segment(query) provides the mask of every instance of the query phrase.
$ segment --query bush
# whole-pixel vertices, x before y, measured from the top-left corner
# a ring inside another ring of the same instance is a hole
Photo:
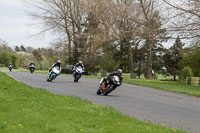
[[[10,62],[11,64],[11,53],[8,51],[1,51],[0,54],[0,64],[3,64],[6,68],[9,64]]]
[[[20,63],[20,59],[19,55],[18,55],[15,53],[14,52],[11,56],[11,57],[13,68],[17,69],[19,67]]]
[[[186,77],[192,77],[193,75],[192,69],[188,66],[184,67],[181,73],[181,79],[186,79]]]
[[[113,53],[109,52],[105,53],[100,59],[99,64],[100,66],[104,71],[111,72],[117,69],[119,65],[114,59],[113,57]]]

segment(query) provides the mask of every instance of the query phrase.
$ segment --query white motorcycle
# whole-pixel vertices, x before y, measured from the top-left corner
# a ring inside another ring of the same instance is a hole
[[[57,67],[52,68],[51,72],[49,72],[48,76],[47,81],[50,82],[56,78],[60,73],[60,71],[59,67],[55,66]]]

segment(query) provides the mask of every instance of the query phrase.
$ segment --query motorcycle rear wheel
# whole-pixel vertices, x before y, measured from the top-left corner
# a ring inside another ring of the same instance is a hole
[[[103,95],[105,96],[112,92],[114,89],[114,87],[112,86],[108,86],[110,87],[107,87],[106,91],[103,91]]]

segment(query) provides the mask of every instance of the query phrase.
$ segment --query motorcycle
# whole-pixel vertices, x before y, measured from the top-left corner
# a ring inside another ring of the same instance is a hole
[[[78,81],[81,77],[83,70],[81,66],[77,66],[79,67],[75,67],[74,74],[73,72],[74,82],[78,82]]]
[[[29,66],[29,68],[32,75],[35,69],[35,66],[33,65]]]
[[[56,78],[60,73],[59,67],[56,67],[52,68],[51,72],[49,72],[48,76],[47,81],[50,82]]]
[[[12,66],[10,66],[8,67],[10,72],[12,71]]]
[[[114,75],[114,77],[113,75],[110,81],[107,82],[109,83],[105,83],[106,81],[106,79],[105,81],[103,77],[100,81],[100,85],[98,89],[97,90],[97,95],[102,95],[100,94],[107,95],[117,88],[117,87],[121,85],[120,80],[118,76]],[[105,85],[105,84],[109,84],[106,86]]]

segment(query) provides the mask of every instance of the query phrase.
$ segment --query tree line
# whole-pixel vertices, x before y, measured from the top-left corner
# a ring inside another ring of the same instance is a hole
[[[168,49],[161,47],[153,47],[153,63],[152,67],[156,73],[160,73],[164,75],[174,75],[174,81],[178,79],[175,77],[182,75],[183,80],[187,76],[199,76],[200,72],[199,66],[200,58],[200,47],[187,47],[183,48],[184,44],[178,36],[173,45]],[[33,61],[36,65],[36,69],[42,70],[46,70],[50,68],[50,66],[58,60],[62,60],[62,67],[65,68],[68,63],[68,59],[66,55],[66,50],[57,51],[55,47],[47,48],[40,48],[36,49],[29,47],[25,48],[22,44],[19,48],[17,45],[13,51],[7,44],[0,43],[0,66],[7,67],[11,63],[16,70],[19,67],[28,68],[28,64]],[[142,48],[139,50],[134,50],[133,53],[135,59],[138,59],[134,62],[135,72],[140,79],[141,74],[145,74],[146,70],[145,69],[145,56]],[[98,72],[102,71],[97,69],[103,68],[109,72],[113,71],[117,65],[113,58],[111,54],[107,53],[108,54],[99,58],[99,64],[95,64],[101,68],[95,68],[94,72]],[[86,66],[86,71],[92,72],[90,71]]]
[[[187,20],[193,16],[193,21],[199,18],[196,6],[200,2],[196,0],[184,0],[180,6],[176,6],[176,4],[166,0],[161,1],[155,0],[75,0],[43,0],[37,1],[38,0],[27,3],[31,8],[37,10],[37,12],[31,12],[30,15],[43,23],[44,30],[40,32],[50,31],[57,35],[62,44],[63,50],[67,58],[67,64],[72,64],[82,59],[89,71],[98,71],[99,67],[106,71],[112,71],[118,68],[122,68],[124,72],[138,73],[139,77],[143,72],[147,78],[153,78],[152,71],[160,72],[164,69],[174,75],[174,79],[176,80],[175,74],[177,74],[179,69],[179,73],[181,68],[178,68],[178,63],[181,59],[179,53],[183,46],[179,44],[175,45],[177,42],[169,49],[164,48],[162,44],[172,38],[171,33],[175,33],[182,32],[181,37],[176,37],[176,41],[181,41],[178,39],[188,37],[197,39],[199,37],[191,31],[196,29],[199,25]],[[169,14],[164,14],[160,11],[163,7]],[[177,23],[172,23],[175,19]],[[170,14],[171,10],[175,13]],[[187,17],[183,16],[184,12]],[[195,45],[199,45],[197,41]]]
[[[48,31],[53,33],[58,39],[52,44],[54,53],[53,51],[49,56],[49,49],[38,49],[37,51],[43,55],[43,60],[47,56],[51,58],[62,58],[66,65],[73,65],[79,60],[83,61],[86,69],[91,72],[104,71],[110,72],[118,68],[122,68],[124,72],[135,73],[139,76],[143,74],[148,78],[153,78],[153,71],[157,73],[170,74],[174,75],[174,80],[176,80],[176,75],[180,75],[185,67],[189,68],[194,76],[200,76],[199,69],[199,58],[186,58],[189,56],[199,56],[198,47],[199,49],[198,22],[200,14],[197,9],[196,5],[200,4],[200,2],[196,0],[185,0],[180,4],[172,3],[168,0],[100,0],[34,0],[26,3],[30,10],[29,15],[35,19],[40,21],[44,29],[41,33]],[[184,44],[185,40],[190,40],[189,44]],[[166,45],[172,46],[166,49]],[[40,54],[35,52],[36,56]],[[166,43],[164,48],[163,43]],[[42,58],[35,58],[39,60]]]

